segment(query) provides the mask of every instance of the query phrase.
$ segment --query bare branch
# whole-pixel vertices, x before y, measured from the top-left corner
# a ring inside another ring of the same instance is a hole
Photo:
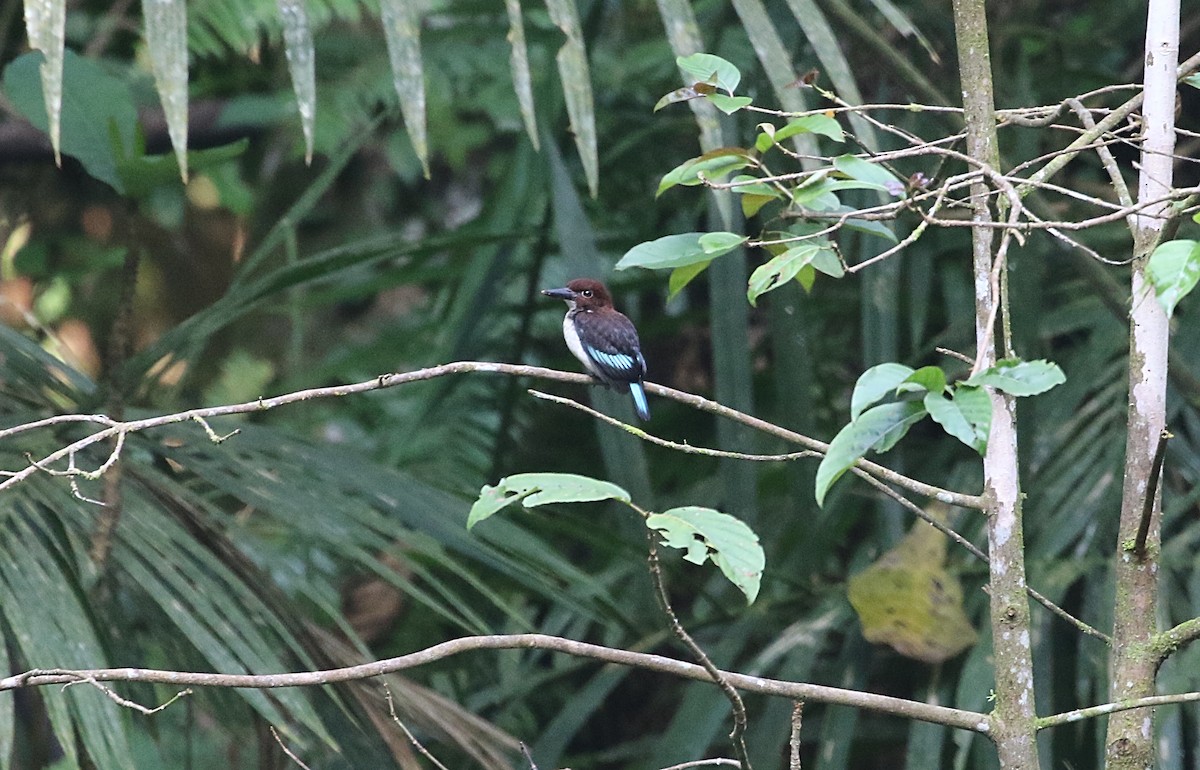
[[[343,668],[280,674],[225,674],[132,668],[94,669],[90,670],[36,669],[0,679],[0,691],[65,683],[79,680],[147,682],[178,685],[267,689],[318,685],[361,680],[425,665],[470,651],[509,649],[539,649],[558,652],[611,664],[627,666],[692,680],[712,682],[710,674],[700,665],[663,656],[608,647],[542,634],[515,634],[465,637],[447,641],[406,655]],[[860,691],[746,675],[722,670],[721,674],[731,685],[742,691],[800,700],[850,706],[985,734],[990,733],[990,718],[986,714]]]
[[[284,744],[281,738],[273,725],[269,725],[269,729],[271,734],[284,753],[298,765],[305,770],[312,770],[307,765]]]

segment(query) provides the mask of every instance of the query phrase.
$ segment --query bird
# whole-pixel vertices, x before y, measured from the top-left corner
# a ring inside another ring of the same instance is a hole
[[[592,279],[581,278],[572,280],[563,288],[542,290],[542,295],[567,301],[568,309],[563,322],[563,335],[569,349],[591,374],[607,386],[616,387],[627,386],[632,398],[636,413],[643,422],[650,419],[649,407],[642,382],[646,372],[646,366],[636,329],[628,318],[614,308],[610,293],[602,283]]]

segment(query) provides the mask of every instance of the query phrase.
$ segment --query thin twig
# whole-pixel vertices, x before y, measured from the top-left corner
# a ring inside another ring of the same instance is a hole
[[[731,703],[734,720],[734,726],[729,736],[742,770],[752,770],[744,738],[747,722],[746,710],[740,695],[682,625],[672,607],[666,590],[658,555],[656,533],[648,527],[647,532],[648,544],[648,569],[654,588],[655,596],[670,625],[672,632],[689,650],[709,674]]]
[[[803,703],[799,701],[794,702],[791,717],[791,730],[789,740],[790,753],[789,756],[789,770],[802,770],[801,766],[800,747],[800,736],[803,712]]]
[[[1145,562],[1147,555],[1146,546],[1161,478],[1165,455],[1167,441],[1174,436],[1164,428],[1160,433],[1148,480],[1148,486],[1144,500],[1142,513],[1133,549],[1133,553],[1139,562]]]
[[[271,734],[284,753],[298,765],[305,770],[312,770],[304,762],[285,745],[275,728],[274,725],[270,725],[269,728]]]
[[[393,698],[391,690],[384,686],[390,716],[393,721],[400,727],[414,747],[437,767],[441,770],[448,770],[415,736],[399,718],[396,712]]]

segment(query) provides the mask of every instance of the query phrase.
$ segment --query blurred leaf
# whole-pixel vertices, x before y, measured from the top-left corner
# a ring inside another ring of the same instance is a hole
[[[685,551],[684,559],[698,565],[710,558],[733,584],[745,594],[748,603],[753,603],[758,593],[765,562],[765,556],[756,534],[743,522],[732,516],[704,507],[687,506],[671,509],[662,513],[651,514],[645,522],[648,527],[661,533],[665,545]]]
[[[414,150],[422,166],[426,179],[430,176],[428,143],[426,121],[426,98],[423,62],[420,43],[420,16],[417,4],[411,0],[380,0],[381,21],[384,30],[394,84],[407,130]]]
[[[833,164],[836,169],[854,180],[876,186],[876,189],[894,194],[894,190],[903,188],[903,183],[889,171],[881,165],[864,160],[853,155],[848,154],[834,158]]]
[[[1181,299],[1189,294],[1200,280],[1200,242],[1192,240],[1173,240],[1159,245],[1150,256],[1147,268],[1147,274],[1156,291],[1158,300],[1169,317]]]
[[[676,58],[676,62],[678,66],[685,74],[694,78],[694,82],[711,84],[725,91],[729,94],[733,94],[740,82],[741,75],[737,67],[721,57],[704,53],[696,53],[689,56]]]
[[[754,164],[746,150],[739,148],[721,148],[684,162],[664,175],[659,185],[656,196],[677,185],[693,186],[702,184],[708,180],[717,180],[735,171]]]
[[[946,374],[939,366],[925,366],[917,370],[907,377],[896,389],[900,392],[907,392],[917,390],[923,390],[932,393],[940,393],[946,389]]]
[[[926,412],[922,404],[910,401],[886,404],[868,409],[843,428],[835,437],[818,468],[816,478],[816,501],[821,506],[830,487],[851,467],[869,451],[887,452],[906,433],[911,426],[925,416]]]
[[[707,83],[695,83],[697,84],[682,87],[666,94],[658,100],[653,109],[654,113],[669,105],[688,101],[710,95],[715,93],[715,86]]]
[[[521,113],[527,134],[534,148],[540,149],[539,133],[537,127],[528,51],[525,36],[520,0],[504,0],[509,23],[508,40],[511,46],[510,67]]]
[[[134,152],[137,113],[129,90],[125,83],[109,75],[96,64],[67,50],[64,59],[64,86],[62,114],[62,152],[78,159],[90,175],[123,193],[124,187],[117,170],[118,159]],[[38,69],[43,56],[35,52],[23,55],[8,64],[4,72],[4,87],[6,96],[31,123],[43,131],[48,130],[44,99],[38,84]]]
[[[711,94],[707,98],[711,102],[720,110],[728,115],[732,114],[751,104],[753,100],[749,97],[739,96],[735,97],[722,94]]]
[[[631,248],[616,264],[615,269],[620,270],[636,267],[651,269],[660,269],[684,267],[711,260],[733,250],[747,241],[747,237],[725,232],[712,233],[690,233],[667,236]]]
[[[65,35],[65,18],[66,0],[24,0],[24,14],[30,47],[45,56],[40,68],[44,107],[48,116],[48,132],[57,164],[61,166],[61,121],[63,90]]]
[[[1182,81],[1183,82],[1196,88],[1200,88],[1200,73],[1195,73],[1184,78]]]
[[[851,577],[848,583],[848,597],[862,624],[864,636],[873,643],[889,645],[901,654],[931,664],[940,663],[954,657],[974,644],[977,635],[964,612],[962,589],[958,579],[945,569],[947,536],[924,521],[916,521],[904,539],[865,570]]]
[[[302,131],[305,142],[305,163],[311,163],[313,152],[313,135],[316,106],[315,65],[312,31],[304,0],[276,0],[282,21],[286,57],[295,95],[297,107],[300,114]]]
[[[840,125],[835,119],[829,116],[820,114],[814,114],[791,120],[781,128],[776,129],[772,123],[759,123],[760,133],[756,141],[756,149],[760,152],[764,152],[772,146],[796,135],[808,133],[820,134],[839,142],[844,141],[844,135]]]
[[[563,89],[571,128],[584,170],[590,192],[593,198],[598,194],[599,175],[593,92],[583,35],[576,6],[573,0],[546,0],[552,22],[566,35],[566,40],[556,55],[556,60]]]
[[[145,40],[150,56],[156,88],[162,105],[182,181],[186,183],[188,177],[187,154],[188,128],[188,75],[187,14],[185,0],[147,0],[142,5],[145,25]]]
[[[1013,358],[1000,360],[993,366],[970,377],[964,384],[974,386],[990,386],[1014,396],[1031,396],[1045,392],[1066,381],[1065,375],[1057,365],[1046,360],[1024,361]]]
[[[611,499],[629,503],[631,498],[625,490],[611,483],[573,474],[543,473],[525,473],[504,478],[494,486],[484,486],[477,500],[472,506],[467,521],[468,529],[512,503],[519,501],[527,508],[546,504],[570,502],[587,502]]]

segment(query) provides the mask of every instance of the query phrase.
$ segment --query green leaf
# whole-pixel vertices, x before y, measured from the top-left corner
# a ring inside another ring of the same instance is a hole
[[[747,237],[725,232],[715,233],[690,233],[667,236],[635,246],[627,252],[615,266],[618,271],[638,266],[647,269],[662,269],[683,267],[702,262],[707,262],[732,250],[746,241]]]
[[[511,47],[510,58],[510,67],[520,110],[526,131],[535,150],[539,149],[540,143],[537,126],[528,49],[526,42],[522,12],[519,0],[505,0],[506,11],[509,23],[509,30],[507,38]]]
[[[653,108],[653,112],[657,112],[668,105],[703,97],[715,92],[715,86],[707,83],[695,83],[695,84],[677,89],[661,97]]]
[[[926,409],[918,402],[907,401],[880,405],[865,411],[842,429],[833,440],[817,471],[815,489],[817,504],[822,505],[826,494],[833,483],[869,451],[887,451],[905,434],[910,426],[926,415]]]
[[[946,377],[944,371],[938,366],[925,366],[915,371],[898,386],[898,392],[908,392],[918,390],[923,390],[933,393],[940,393],[944,391],[946,386]]]
[[[885,239],[894,244],[900,242],[890,226],[880,221],[852,218],[845,221],[844,227]]]
[[[187,17],[185,0],[157,0],[143,5],[145,37],[156,88],[162,105],[170,139],[175,153],[182,181],[186,183],[188,178],[187,157],[188,123],[188,72]]]
[[[823,135],[840,142],[844,140],[844,136],[840,126],[836,120],[824,115],[810,115],[790,121],[782,127],[776,128],[772,123],[760,123],[758,127],[760,132],[756,139],[756,149],[760,152],[764,152],[776,145],[782,143],[793,136],[814,133]]]
[[[1182,83],[1183,82],[1196,88],[1200,89],[1200,73],[1195,73],[1183,79]]]
[[[668,284],[669,291],[668,300],[672,299],[695,278],[701,274],[710,264],[712,260],[708,260],[676,268],[672,271],[669,277]]]
[[[707,98],[711,102],[720,110],[726,114],[732,114],[751,104],[753,100],[749,97],[741,96],[730,96],[718,93],[709,95]]]
[[[556,55],[556,61],[567,109],[570,126],[586,177],[591,197],[597,197],[599,177],[594,99],[585,43],[577,5],[573,0],[547,0],[546,6],[552,21],[562,32],[566,39]]]
[[[1065,375],[1057,365],[1046,360],[1024,361],[1014,358],[1001,360],[991,367],[970,377],[964,384],[974,386],[989,386],[1014,396],[1026,396],[1037,395],[1065,382]]]
[[[110,75],[98,65],[73,53],[69,48],[65,53],[61,129],[62,152],[79,160],[88,174],[123,193],[124,187],[117,171],[118,159],[134,154],[137,114],[129,88],[124,82]],[[21,55],[4,69],[4,91],[14,107],[35,126],[44,132],[49,130],[39,73],[42,54],[35,52]]]
[[[759,296],[793,279],[802,268],[809,264],[821,249],[821,244],[814,242],[805,242],[788,249],[757,268],[749,278],[747,297],[751,305],[755,305]]]
[[[662,179],[656,193],[656,197],[676,185],[693,186],[702,184],[707,180],[715,180],[735,171],[754,164],[747,151],[741,148],[721,148],[684,162],[667,173]]]
[[[844,276],[845,272],[845,268],[838,256],[831,246],[824,247],[813,257],[812,264],[815,269],[834,278],[840,278]]]
[[[648,527],[661,533],[664,545],[685,551],[683,559],[699,565],[710,558],[722,572],[747,598],[748,603],[753,603],[758,593],[765,562],[765,556],[757,536],[745,523],[734,517],[709,508],[689,506],[676,508],[648,516],[645,523]]]
[[[1175,240],[1160,244],[1150,256],[1147,269],[1150,280],[1154,286],[1158,300],[1169,317],[1179,301],[1193,290],[1200,279],[1200,242],[1192,240]]]
[[[736,66],[721,57],[704,53],[697,53],[684,57],[678,57],[676,61],[677,65],[686,76],[693,78],[693,82],[711,84],[731,94],[736,90],[741,78],[740,72]]]
[[[982,388],[959,383],[954,389],[953,398],[956,405],[962,414],[971,424],[975,432],[975,441],[972,445],[976,447],[981,454],[986,451],[987,442],[989,437],[992,418],[992,407],[990,395]]]
[[[569,502],[588,502],[612,499],[628,503],[631,499],[628,492],[612,483],[574,474],[544,473],[525,473],[504,478],[494,486],[484,486],[469,513],[467,521],[468,529],[512,503],[520,500],[525,507],[533,507],[546,504]]]
[[[904,184],[889,171],[880,165],[866,161],[853,155],[846,154],[834,159],[833,164],[837,170],[854,180],[880,186],[880,189],[890,192],[898,186],[902,189]]]
[[[962,412],[961,406],[953,400],[947,397],[940,391],[931,391],[926,394],[923,402],[932,419],[944,428],[948,433],[982,454],[985,445],[979,442],[975,428]]]
[[[856,420],[865,409],[876,403],[885,396],[893,392],[915,372],[912,368],[898,363],[889,363],[875,365],[861,374],[853,390],[851,404],[851,421]]]

